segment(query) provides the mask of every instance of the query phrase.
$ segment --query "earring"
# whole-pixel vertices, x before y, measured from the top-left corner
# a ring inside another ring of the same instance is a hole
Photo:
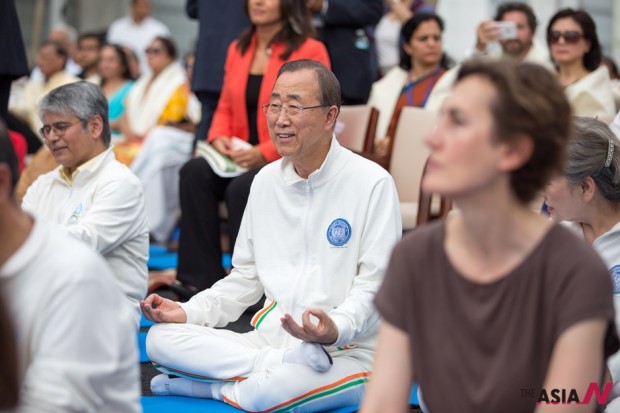
[[[301,35],[303,34],[301,28],[298,23],[293,17],[294,16],[290,16],[288,20],[289,20],[289,23],[292,29],[296,34]]]

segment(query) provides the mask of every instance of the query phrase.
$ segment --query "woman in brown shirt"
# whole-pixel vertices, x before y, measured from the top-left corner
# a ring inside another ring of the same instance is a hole
[[[444,221],[414,230],[395,249],[382,287],[374,301],[385,320],[380,332],[373,375],[361,412],[405,411],[412,381],[420,384],[429,412],[561,412],[594,411],[597,399],[593,396],[588,404],[563,404],[537,403],[546,396],[552,401],[555,388],[562,402],[568,402],[573,389],[583,402],[591,382],[598,386],[602,381],[605,357],[619,347],[613,326],[611,283],[605,267],[593,250],[565,229],[530,211],[528,204],[554,173],[560,171],[570,128],[570,107],[559,84],[545,68],[530,64],[478,61],[463,65],[452,95],[444,104],[436,129],[425,139],[432,151],[422,185],[425,190],[450,197],[460,210]]]

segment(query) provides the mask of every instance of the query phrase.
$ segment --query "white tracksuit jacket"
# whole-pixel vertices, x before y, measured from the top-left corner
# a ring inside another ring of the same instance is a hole
[[[182,306],[188,315],[188,323],[217,327],[237,319],[248,306],[258,301],[264,292],[267,298],[264,308],[253,317],[252,325],[273,347],[282,348],[294,344],[295,340],[281,326],[280,317],[289,312],[300,324],[302,313],[309,308],[321,308],[330,315],[338,327],[339,335],[333,346],[364,349],[374,349],[379,315],[371,302],[382,280],[393,246],[401,237],[402,229],[398,198],[392,178],[384,169],[344,148],[333,137],[330,151],[322,166],[305,180],[298,176],[291,162],[283,159],[265,166],[254,179],[234,252],[232,273]]]

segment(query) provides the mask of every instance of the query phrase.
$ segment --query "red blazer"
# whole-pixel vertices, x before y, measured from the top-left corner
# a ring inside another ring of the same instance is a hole
[[[224,81],[217,108],[214,114],[208,137],[209,142],[221,136],[231,137],[235,136],[247,141],[249,137],[248,117],[246,110],[245,92],[251,64],[256,48],[256,40],[254,36],[250,45],[243,56],[237,48],[237,41],[233,41],[229,47],[226,60]],[[295,50],[287,60],[283,61],[280,56],[285,50],[285,46],[281,44],[271,44],[272,53],[260,87],[259,98],[259,105],[257,109],[257,126],[259,142],[258,146],[267,162],[272,162],[280,157],[269,135],[267,124],[261,105],[269,102],[273,86],[279,69],[284,62],[302,59],[312,59],[331,67],[327,51],[324,44],[314,39],[307,39],[299,48]]]

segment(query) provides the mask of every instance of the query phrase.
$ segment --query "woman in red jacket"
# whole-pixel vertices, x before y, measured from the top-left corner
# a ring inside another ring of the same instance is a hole
[[[209,287],[225,275],[221,263],[220,224],[217,204],[223,199],[226,203],[228,214],[228,231],[232,252],[253,178],[263,165],[280,158],[270,138],[265,117],[261,105],[268,102],[278,70],[284,62],[301,59],[313,59],[329,66],[329,57],[323,44],[311,37],[313,32],[305,2],[297,0],[246,0],[246,8],[251,24],[228,49],[223,87],[218,105],[206,140],[219,152],[230,157],[238,166],[248,171],[234,178],[224,178],[216,174],[204,158],[191,159],[181,170],[180,199],[182,212],[178,262],[176,291],[187,296]],[[233,136],[247,142],[252,146],[241,148],[233,144]]]

